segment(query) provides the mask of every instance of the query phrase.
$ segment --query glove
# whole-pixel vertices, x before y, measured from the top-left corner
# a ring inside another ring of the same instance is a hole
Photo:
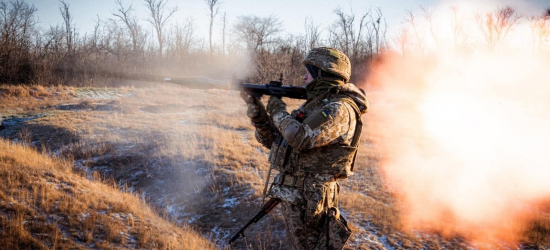
[[[268,102],[267,108],[267,112],[271,115],[273,115],[279,112],[286,111],[286,105],[282,100],[277,97],[273,96],[271,96]]]
[[[262,103],[261,102],[259,98],[255,97],[253,97],[244,92],[241,92],[240,95],[247,105],[247,116],[251,119],[254,124],[263,123],[267,122],[268,120],[268,115],[266,109]]]

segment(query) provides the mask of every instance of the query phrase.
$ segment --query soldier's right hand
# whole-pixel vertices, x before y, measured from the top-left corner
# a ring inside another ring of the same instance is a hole
[[[251,119],[253,123],[257,124],[260,123],[264,123],[268,121],[268,115],[265,107],[259,98],[250,96],[246,92],[242,91],[240,95],[247,105],[247,116]]]

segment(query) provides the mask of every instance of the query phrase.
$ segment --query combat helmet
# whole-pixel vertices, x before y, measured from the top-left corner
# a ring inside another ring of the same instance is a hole
[[[328,47],[319,47],[311,50],[306,56],[303,61],[303,65],[311,65],[317,67],[322,70],[329,73],[342,77],[346,82],[349,81],[351,73],[351,66],[349,58],[345,54],[339,50],[334,48]]]

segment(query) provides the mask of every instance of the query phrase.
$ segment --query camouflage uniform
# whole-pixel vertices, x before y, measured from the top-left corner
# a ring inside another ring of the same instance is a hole
[[[337,181],[352,174],[352,166],[357,148],[361,125],[360,115],[367,112],[368,102],[363,93],[354,85],[346,82],[349,78],[349,61],[342,52],[332,53],[331,48],[317,48],[327,50],[317,54],[332,56],[344,56],[348,64],[347,71],[330,72],[338,63],[330,65],[331,59],[312,60],[316,65],[308,61],[309,56],[303,61],[341,77],[337,79],[319,77],[307,85],[308,100],[290,115],[286,110],[286,105],[276,97],[271,98],[267,108],[270,113],[270,120],[258,123],[253,122],[256,128],[256,139],[266,147],[271,149],[269,159],[273,168],[279,172],[267,195],[269,197],[281,199],[282,212],[284,216],[288,238],[295,249],[341,249],[351,233],[336,230],[338,226],[348,228],[345,221],[337,209],[339,188]],[[336,218],[329,223],[328,210],[332,211],[330,218]],[[331,247],[327,248],[325,239],[330,240]],[[340,232],[343,235],[333,235]]]

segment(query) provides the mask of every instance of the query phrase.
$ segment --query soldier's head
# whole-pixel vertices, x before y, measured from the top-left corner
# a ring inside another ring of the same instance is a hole
[[[319,47],[311,50],[302,61],[308,71],[304,77],[304,81],[306,84],[316,79],[329,78],[336,79],[340,78],[345,82],[349,81],[351,73],[351,66],[349,58],[342,52],[334,48],[326,47]]]

